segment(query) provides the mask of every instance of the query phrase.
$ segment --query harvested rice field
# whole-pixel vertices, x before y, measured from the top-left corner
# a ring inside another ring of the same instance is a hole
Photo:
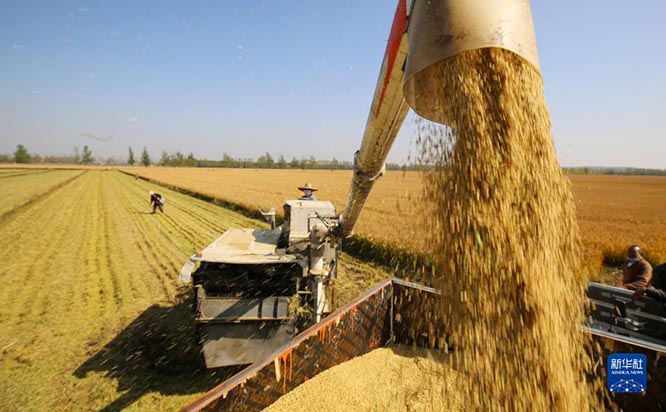
[[[3,170],[0,179],[0,191],[13,196],[3,204],[0,232],[0,273],[3,283],[0,293],[0,402],[3,410],[38,411],[138,411],[175,410],[191,401],[235,372],[237,368],[209,370],[202,369],[191,320],[189,285],[178,284],[177,273],[184,261],[230,227],[257,227],[263,224],[225,209],[149,183],[116,171],[90,170],[68,171],[37,171],[27,174]],[[373,283],[390,275],[344,255],[339,273],[338,304],[359,294]],[[164,214],[151,215],[147,191],[158,189],[167,200]]]

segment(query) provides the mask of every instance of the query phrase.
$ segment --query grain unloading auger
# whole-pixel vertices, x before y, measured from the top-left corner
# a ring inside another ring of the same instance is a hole
[[[483,48],[501,48],[514,52],[538,68],[539,64],[529,0],[399,0],[360,148],[354,159],[354,174],[341,225],[341,232],[344,236],[351,234],[375,181],[383,174],[386,160],[391,147],[408,113],[410,107],[421,116],[432,121],[451,126],[450,107],[433,97],[450,94],[441,84],[431,82],[431,71],[438,69],[438,65],[450,57],[466,51]]]
[[[414,1],[399,1],[360,149],[355,155],[354,174],[340,228],[341,235],[346,236],[351,234],[375,181],[382,175],[388,153],[411,107],[421,117],[451,127],[451,108],[443,101],[432,97],[452,94],[439,83],[433,83],[431,79],[439,77],[432,75],[447,58],[466,51],[489,47],[509,50],[539,69],[539,62],[529,0],[460,0]],[[666,353],[666,305],[650,299],[631,299],[631,290],[591,282],[587,292],[591,308],[587,323],[588,331],[610,348],[616,345],[628,345],[635,350],[646,350],[652,353]],[[666,273],[664,276],[662,288],[666,289]]]
[[[431,71],[448,58],[470,50],[492,47],[510,50],[538,69],[539,65],[529,0],[399,0],[360,148],[354,158],[354,173],[344,213],[338,216],[331,202],[289,201],[285,204],[285,222],[278,229],[231,229],[187,263],[181,272],[181,280],[188,281],[196,263],[201,263],[192,277],[196,292],[197,323],[208,367],[253,363],[247,368],[183,409],[187,411],[260,411],[285,393],[328,368],[391,341],[401,343],[442,347],[445,334],[438,313],[427,309],[438,295],[436,290],[394,279],[381,283],[353,302],[329,315],[341,238],[351,235],[374,183],[383,173],[388,154],[410,108],[427,119],[450,126],[450,108],[433,98],[433,88],[442,86],[429,81]],[[618,329],[607,331],[609,323],[590,321],[590,331],[613,342],[618,341],[655,351],[666,350],[666,342],[647,341],[638,335],[624,337]],[[612,299],[602,285],[595,285],[601,299]],[[631,306],[624,314],[634,314],[638,311]]]

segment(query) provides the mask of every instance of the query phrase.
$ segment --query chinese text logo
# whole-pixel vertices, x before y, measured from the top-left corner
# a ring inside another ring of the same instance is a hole
[[[641,393],[647,390],[647,360],[645,354],[635,353],[617,353],[609,355],[607,362],[607,387],[610,392],[619,393]]]

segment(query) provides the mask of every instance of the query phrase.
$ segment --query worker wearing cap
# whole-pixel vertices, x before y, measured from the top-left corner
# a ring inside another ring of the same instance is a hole
[[[303,192],[303,195],[297,200],[308,200],[315,201],[317,200],[315,196],[314,197],[313,192],[317,191],[319,189],[314,188],[312,184],[308,182],[303,186],[299,187],[298,189]]]
[[[160,212],[164,213],[163,209],[164,201],[164,200],[161,194],[151,191],[149,192],[150,196],[150,203],[151,203],[153,207],[152,214],[155,214],[157,209],[159,208]]]
[[[624,287],[632,290],[645,289],[650,285],[652,277],[652,266],[643,258],[641,248],[636,245],[631,245],[627,251],[627,258],[625,262],[622,266],[623,274],[622,282]]]

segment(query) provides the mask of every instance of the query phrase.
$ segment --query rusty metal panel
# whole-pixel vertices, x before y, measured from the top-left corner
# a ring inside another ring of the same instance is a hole
[[[391,308],[393,284],[391,280],[387,280],[374,287],[358,299],[330,315],[322,321],[300,334],[275,352],[242,371],[181,410],[185,412],[214,411],[227,411],[258,412],[271,404],[283,395],[324,370],[383,345],[391,338]]]

